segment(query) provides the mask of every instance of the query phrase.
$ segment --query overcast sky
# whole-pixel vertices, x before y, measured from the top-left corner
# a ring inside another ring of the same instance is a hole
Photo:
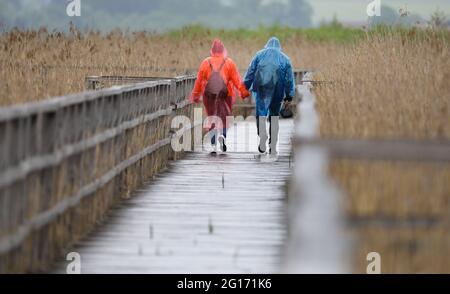
[[[346,21],[363,21],[367,19],[366,10],[366,5],[372,1],[366,0],[306,0],[310,3],[314,10],[313,20],[316,25],[323,20],[328,20],[332,19],[334,14],[336,14],[339,20]],[[406,7],[413,14],[418,14],[424,18],[429,19],[429,16],[438,8],[446,13],[448,18],[450,15],[450,0],[381,0],[382,5],[386,5],[398,9]],[[274,1],[284,1],[282,0],[271,0]]]
[[[229,4],[222,16],[219,3],[212,4],[210,0],[195,1],[181,0],[171,2],[160,0],[127,0],[81,0],[81,3],[85,3],[82,17],[73,19],[66,16],[66,5],[72,0],[0,0],[0,28],[4,24],[9,27],[15,26],[37,28],[41,26],[45,26],[62,30],[66,28],[69,21],[73,21],[82,27],[89,27],[102,30],[109,30],[116,26],[125,29],[161,29],[176,28],[193,23],[202,23],[219,27],[244,26],[253,27],[262,23],[269,25],[276,22],[297,27],[302,26],[319,25],[322,21],[329,22],[335,14],[340,22],[358,24],[367,21],[366,6],[373,0],[301,0],[307,2],[312,6],[313,12],[311,16],[312,25],[309,16],[309,10],[306,6],[301,7],[300,0],[261,0],[267,4],[271,2],[284,2],[291,1],[288,12],[278,10],[273,6],[259,7],[259,15],[255,14],[251,6],[251,2],[246,0],[220,0],[224,4]],[[439,9],[447,15],[447,19],[450,20],[450,0],[380,0],[382,4],[397,10],[406,8],[411,14],[421,16],[424,20],[429,20],[432,13]],[[183,2],[183,8],[171,6],[175,2]],[[209,8],[214,9],[206,13]],[[23,5],[13,5],[19,3]]]

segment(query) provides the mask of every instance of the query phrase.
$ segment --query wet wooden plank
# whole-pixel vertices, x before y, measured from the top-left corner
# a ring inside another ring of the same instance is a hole
[[[282,248],[286,238],[287,229],[285,184],[291,174],[291,164],[290,160],[293,120],[280,120],[279,155],[278,159],[257,156],[257,140],[255,123],[238,123],[235,129],[230,129],[228,136],[229,153],[212,156],[207,151],[188,153],[184,159],[174,162],[167,171],[158,175],[151,183],[137,191],[135,196],[121,204],[110,212],[108,219],[86,238],[71,250],[81,254],[81,273],[277,273],[280,269],[282,258]],[[64,273],[68,262],[61,260],[53,272]]]

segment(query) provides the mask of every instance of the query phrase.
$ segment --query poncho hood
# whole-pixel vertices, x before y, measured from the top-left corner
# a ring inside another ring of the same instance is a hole
[[[268,48],[280,50],[281,52],[281,45],[279,39],[275,37],[271,37],[265,46],[265,49],[270,49]]]

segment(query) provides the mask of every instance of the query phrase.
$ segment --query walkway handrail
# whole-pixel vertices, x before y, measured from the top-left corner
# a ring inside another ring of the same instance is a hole
[[[170,118],[177,114],[191,116],[193,108],[187,99],[195,80],[195,76],[182,76],[170,80],[166,79],[58,97],[39,102],[0,108],[0,155],[0,272],[18,272],[40,270],[39,266],[46,264],[60,249],[89,231],[119,196],[126,196],[143,181],[152,176],[174,156],[170,147]],[[76,211],[82,205],[87,205],[83,211]],[[33,260],[33,256],[40,256],[39,261]],[[103,189],[108,189],[113,193],[105,193]],[[53,235],[58,231],[63,232],[58,236]]]

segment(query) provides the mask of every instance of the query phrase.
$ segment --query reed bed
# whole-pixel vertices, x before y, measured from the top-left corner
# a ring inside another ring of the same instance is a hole
[[[317,105],[320,115],[320,132],[323,137],[374,139],[450,140],[450,53],[447,32],[426,31],[422,32],[413,30],[406,32],[387,32],[383,34],[368,34],[365,40],[347,47],[334,56],[334,60],[315,77],[333,82],[316,87]],[[381,254],[382,273],[448,273],[450,240],[449,236],[450,210],[450,167],[449,163],[364,161],[333,159],[328,172],[345,193],[345,209],[350,230],[354,232],[357,241],[353,256],[355,272],[366,273],[366,255],[373,250]]]
[[[89,75],[120,75],[162,77],[171,77],[196,70],[203,59],[209,55],[210,45],[215,36],[223,38],[230,57],[235,61],[241,71],[246,69],[254,54],[264,46],[267,40],[260,37],[235,38],[224,31],[216,34],[207,31],[197,35],[181,31],[181,35],[167,34],[158,34],[145,32],[127,33],[116,31],[106,34],[94,32],[82,33],[74,29],[69,33],[50,33],[44,30],[38,31],[11,31],[0,35],[0,106],[29,102],[81,91],[85,89],[84,78]],[[333,43],[309,41],[301,36],[293,35],[282,38],[284,50],[291,56],[294,66],[298,68],[321,68],[328,62],[326,57],[343,46]]]
[[[332,160],[330,167],[330,173],[334,179],[345,192],[345,210],[350,230],[354,233],[357,243],[353,256],[355,272],[365,273],[367,264],[366,257],[367,253],[374,251],[380,253],[382,260],[382,273],[449,273],[450,240],[449,236],[450,226],[450,169],[448,164],[440,163],[395,162],[376,161],[370,162],[346,160]]]
[[[450,51],[447,33],[438,34],[432,31],[425,35],[412,31],[406,34],[395,33],[371,35],[354,46],[348,46],[343,53],[336,55],[334,59],[319,75],[320,79],[329,80],[335,83],[317,89],[318,108],[321,116],[321,135],[330,137],[385,138],[450,139]]]

